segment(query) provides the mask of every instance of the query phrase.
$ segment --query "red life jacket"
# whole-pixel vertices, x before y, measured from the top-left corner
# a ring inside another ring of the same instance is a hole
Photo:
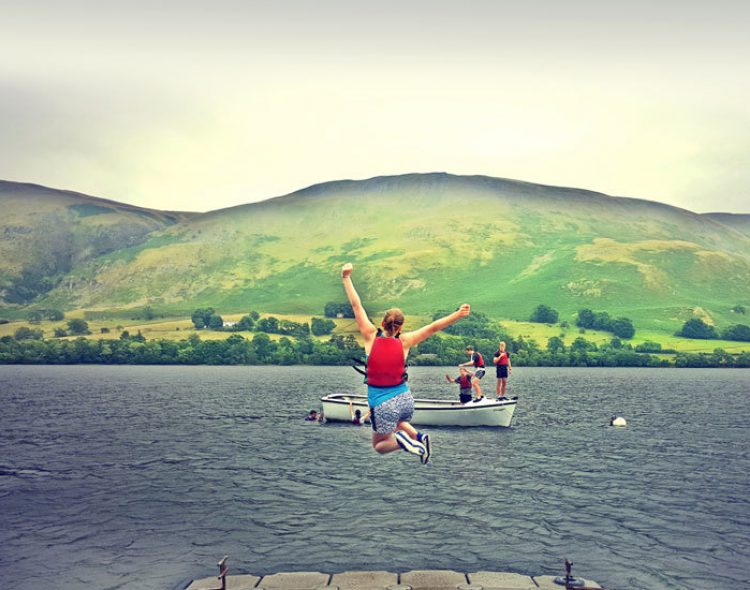
[[[498,365],[501,366],[507,366],[509,363],[509,357],[508,353],[505,351],[499,354],[499,360]]]
[[[484,367],[484,361],[482,356],[479,352],[475,352],[477,358],[473,361],[473,366],[477,368]]]
[[[459,376],[458,381],[460,389],[464,389],[471,388],[472,386],[472,380],[471,376],[467,374],[468,375],[463,375]]]
[[[402,341],[397,338],[388,337],[377,335],[367,360],[367,385],[377,387],[389,387],[399,385],[406,380],[405,361]]]

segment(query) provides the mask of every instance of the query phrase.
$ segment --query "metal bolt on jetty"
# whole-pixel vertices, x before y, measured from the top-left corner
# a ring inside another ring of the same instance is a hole
[[[462,573],[451,570],[415,570],[403,573],[395,573],[383,571],[351,571],[333,574],[317,572],[282,572],[264,576],[228,574],[227,556],[218,563],[219,575],[192,581],[184,590],[401,590],[563,590],[603,590],[602,586],[593,581],[574,577],[571,572],[572,563],[565,559],[565,576],[527,576],[515,573],[483,571],[470,573]]]

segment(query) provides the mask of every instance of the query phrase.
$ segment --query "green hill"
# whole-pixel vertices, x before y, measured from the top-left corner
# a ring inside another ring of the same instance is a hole
[[[704,216],[719,222],[740,232],[745,234],[746,236],[750,236],[750,214],[713,213],[709,213]]]
[[[728,224],[714,215],[701,215],[655,202],[487,177],[440,174],[411,175],[319,184],[283,197],[199,215],[153,219],[148,239],[85,258],[72,265],[63,282],[33,304],[64,308],[125,309],[149,305],[163,313],[184,313],[201,306],[211,306],[227,313],[253,309],[281,313],[320,313],[327,301],[344,299],[338,271],[345,260],[355,263],[355,282],[372,312],[397,304],[409,314],[427,314],[469,301],[476,309],[498,319],[526,320],[536,305],[544,303],[560,311],[561,320],[573,320],[576,310],[586,307],[632,318],[637,328],[671,333],[694,314],[720,326],[738,322],[731,309],[739,304],[750,308],[750,238],[741,224]],[[128,220],[148,217],[139,211],[131,211]],[[77,232],[89,219],[77,217]],[[127,208],[122,204],[116,215],[125,217]],[[13,239],[3,247],[15,248]]]
[[[25,304],[60,283],[64,276],[79,266],[102,255],[143,242],[153,232],[188,218],[194,214],[149,210],[69,191],[54,190],[37,185],[0,181],[0,206],[2,213],[0,224],[0,291],[6,303]]]

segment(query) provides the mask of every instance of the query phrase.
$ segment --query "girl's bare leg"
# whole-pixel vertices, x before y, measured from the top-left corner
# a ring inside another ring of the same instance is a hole
[[[500,378],[497,379],[497,384],[496,393],[499,398],[502,394],[502,383],[501,385],[502,379]]]
[[[472,378],[472,383],[476,392],[477,398],[478,399],[482,398],[483,396],[481,389],[479,385],[479,379],[475,378]]]
[[[393,452],[401,449],[398,443],[392,433],[382,434],[373,432],[372,437],[372,446],[378,453],[383,454]]]
[[[403,421],[399,421],[397,425],[397,430],[403,431],[411,437],[412,439],[417,440],[417,431],[409,422]]]

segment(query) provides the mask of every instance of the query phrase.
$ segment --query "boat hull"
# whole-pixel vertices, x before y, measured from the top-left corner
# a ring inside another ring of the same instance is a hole
[[[415,425],[438,426],[453,426],[466,427],[473,426],[510,427],[517,402],[517,398],[505,400],[486,400],[462,404],[458,401],[444,400],[415,399],[415,411],[411,423]],[[359,408],[364,416],[369,410],[366,395],[332,394],[321,398],[324,413],[326,421],[337,421],[350,422],[352,412]]]

